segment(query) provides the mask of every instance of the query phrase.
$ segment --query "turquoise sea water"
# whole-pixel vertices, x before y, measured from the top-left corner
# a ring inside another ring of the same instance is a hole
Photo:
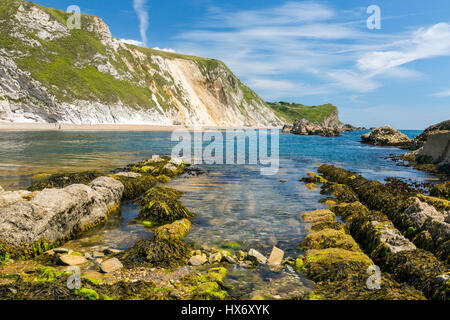
[[[383,181],[387,176],[422,181],[434,178],[429,174],[401,166],[386,158],[389,154],[400,155],[406,151],[392,147],[375,147],[359,143],[360,135],[366,132],[344,133],[344,137],[330,138],[311,136],[280,135],[280,168],[278,174],[271,176],[261,175],[259,166],[249,165],[201,165],[210,172],[206,175],[175,179],[168,185],[185,193],[181,200],[196,216],[193,220],[193,227],[187,239],[193,246],[226,248],[229,243],[238,244],[242,250],[254,248],[268,255],[274,245],[286,251],[287,256],[294,257],[298,254],[297,247],[306,234],[298,213],[325,207],[317,202],[321,197],[320,192],[308,190],[300,180],[309,171],[314,171],[320,163],[331,163],[360,173],[368,178]],[[37,173],[88,169],[111,170],[129,163],[150,158],[154,154],[169,155],[176,142],[171,142],[171,133],[164,132],[7,132],[0,135],[0,184],[7,189],[24,188],[28,186],[31,176]],[[86,245],[105,245],[122,249],[130,248],[138,239],[150,237],[150,233],[141,226],[128,223],[138,214],[138,206],[131,203],[122,204],[121,212],[115,215],[105,226],[90,233],[86,239]],[[294,274],[288,274],[280,284],[279,274],[263,268],[259,273],[251,273],[238,269],[234,270],[230,276],[235,287],[248,291],[249,285],[254,292],[267,285],[268,278],[275,288],[286,286],[284,292],[290,292],[291,286],[298,287],[299,278]],[[410,138],[418,135],[421,131],[404,131]],[[260,281],[255,281],[253,277],[259,277]]]
[[[192,242],[204,245],[218,246],[226,242],[239,242],[244,250],[253,247],[267,252],[275,244],[287,251],[293,251],[304,235],[303,229],[298,217],[299,212],[321,208],[317,201],[320,197],[319,192],[310,191],[299,180],[309,171],[316,170],[318,163],[330,163],[359,172],[368,178],[382,181],[387,177],[397,177],[423,181],[431,177],[426,173],[398,165],[385,157],[390,154],[400,155],[406,151],[391,147],[377,147],[361,144],[359,138],[364,131],[345,133],[343,137],[331,138],[312,136],[281,135],[279,144],[280,166],[278,174],[270,176],[261,175],[259,167],[250,165],[202,165],[211,172],[203,176],[175,179],[169,185],[185,192],[182,202],[198,215],[194,220],[194,227],[189,237]],[[28,186],[31,176],[37,173],[88,169],[111,170],[129,163],[149,158],[154,154],[171,154],[172,148],[178,142],[172,142],[170,132],[5,132],[0,134],[0,184],[7,189],[24,188]],[[123,209],[124,216],[132,217],[138,209],[132,206]],[[421,131],[404,131],[411,137],[418,135]],[[123,227],[124,232],[130,231]]]

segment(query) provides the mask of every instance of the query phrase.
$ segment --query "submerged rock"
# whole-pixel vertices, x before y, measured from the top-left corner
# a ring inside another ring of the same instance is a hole
[[[109,273],[117,271],[123,268],[123,266],[121,262],[116,258],[113,258],[102,262],[100,267],[103,273]]]
[[[60,261],[64,264],[70,266],[75,266],[84,264],[88,262],[88,260],[82,256],[66,254],[59,256]]]
[[[191,256],[191,248],[182,239],[189,231],[191,224],[188,220],[182,220],[180,221],[175,221],[174,223],[162,226],[155,230],[152,238],[147,240],[142,240],[130,249],[118,254],[118,257],[124,262],[126,266],[137,266],[148,265],[156,267],[169,267],[169,268],[186,264]]]

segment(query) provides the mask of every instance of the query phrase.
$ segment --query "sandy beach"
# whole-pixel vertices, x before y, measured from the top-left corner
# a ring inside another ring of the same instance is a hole
[[[45,123],[10,123],[0,122],[0,131],[125,131],[148,132],[169,132],[182,129],[187,130],[192,130],[196,129],[209,130],[232,129],[243,129],[243,127],[231,127],[209,126],[187,127],[189,126],[161,125],[131,124],[96,124],[92,125],[86,124],[78,125],[80,124],[69,124],[61,123],[63,124]],[[245,129],[261,129],[263,128],[251,127],[245,127]]]

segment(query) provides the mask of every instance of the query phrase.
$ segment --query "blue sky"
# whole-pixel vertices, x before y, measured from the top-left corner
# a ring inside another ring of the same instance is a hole
[[[83,13],[101,16],[109,26],[113,35],[118,38],[141,42],[146,42],[147,46],[223,60],[240,78],[267,101],[289,101],[312,105],[332,103],[339,107],[342,121],[361,126],[373,126],[390,125],[403,129],[423,129],[427,126],[450,118],[450,1],[446,0],[391,0],[299,1],[263,0],[247,1],[173,0],[169,1],[139,0],[35,0],[39,4],[64,10],[70,5],[78,5]],[[366,9],[372,5],[378,5],[381,11],[381,29],[369,29],[366,22],[370,15]]]

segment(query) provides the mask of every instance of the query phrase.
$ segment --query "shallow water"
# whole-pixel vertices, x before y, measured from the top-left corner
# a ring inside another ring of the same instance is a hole
[[[363,132],[359,132],[345,133],[343,137],[329,138],[310,136],[280,135],[280,168],[278,174],[271,176],[261,175],[259,166],[243,165],[202,165],[211,172],[206,175],[173,180],[168,185],[184,192],[181,200],[196,216],[193,220],[193,227],[187,239],[196,247],[218,247],[247,250],[253,247],[267,256],[274,245],[286,251],[286,256],[295,257],[299,254],[297,247],[306,234],[298,213],[325,207],[317,202],[321,197],[318,191],[309,191],[300,180],[308,171],[314,171],[320,163],[332,163],[357,172],[368,178],[383,181],[387,176],[422,181],[434,178],[426,173],[397,165],[392,161],[384,158],[390,154],[399,155],[406,151],[391,147],[375,147],[361,144],[358,139]],[[8,132],[0,134],[0,184],[8,190],[27,187],[33,174],[66,170],[81,170],[90,169],[111,170],[129,163],[149,158],[154,154],[170,154],[175,142],[171,142],[171,134],[166,132]],[[305,279],[286,268],[279,272],[274,272],[265,267],[259,267],[255,272],[240,268],[232,268],[229,281],[239,293],[247,297],[257,294],[264,288],[272,288],[273,294],[288,297],[293,288],[309,287]],[[151,233],[141,226],[129,223],[137,215],[139,208],[130,202],[122,205],[121,212],[110,219],[107,224],[91,232],[77,243],[83,246],[102,245],[119,249],[127,249],[140,239],[150,237]],[[421,131],[405,131],[411,137],[418,135]]]

